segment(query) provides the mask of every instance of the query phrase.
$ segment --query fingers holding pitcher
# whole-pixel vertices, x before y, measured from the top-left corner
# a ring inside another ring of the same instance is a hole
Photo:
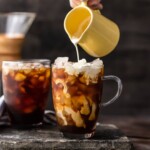
[[[88,0],[87,3],[88,6],[93,9],[102,9],[103,7],[102,3],[101,5],[101,0]]]
[[[73,8],[81,4],[81,2],[85,2],[84,1],[86,2],[87,1],[87,5],[92,9],[102,9],[103,7],[102,3],[101,5],[101,0],[68,0],[70,1],[70,6]]]

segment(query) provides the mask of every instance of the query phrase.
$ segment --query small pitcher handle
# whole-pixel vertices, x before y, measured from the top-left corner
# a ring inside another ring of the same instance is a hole
[[[107,102],[101,104],[101,106],[107,106],[111,104],[115,101],[117,100],[117,99],[121,94],[123,86],[121,81],[120,78],[116,77],[118,76],[111,75],[107,75],[109,76],[105,76],[101,79],[105,81],[106,80],[114,80],[116,83],[117,81],[118,89],[114,97]]]

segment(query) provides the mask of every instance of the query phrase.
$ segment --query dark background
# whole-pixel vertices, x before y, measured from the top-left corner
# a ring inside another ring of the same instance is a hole
[[[123,83],[123,92],[118,101],[102,110],[102,114],[125,115],[150,115],[150,47],[150,0],[130,0],[126,1],[120,0],[103,0],[104,9],[102,10],[102,14],[114,21],[119,25],[121,33],[121,38],[119,43],[115,51],[110,54],[102,59],[105,65],[105,75],[113,74],[121,78]],[[76,56],[75,49],[69,40],[64,30],[63,25],[63,21],[66,14],[70,9],[69,2],[68,0],[4,0],[0,0],[0,12],[23,11],[29,11],[36,12],[37,16],[27,35],[22,51],[22,58],[49,58],[53,62],[56,57],[61,56],[69,56],[71,60],[76,60]],[[104,88],[104,94],[103,99],[107,99],[111,97],[114,93],[116,89],[116,85],[114,83],[110,83],[106,82]],[[86,54],[81,48],[80,51],[80,58],[86,57],[89,61],[94,59]],[[52,107],[52,103],[50,101],[48,106]]]

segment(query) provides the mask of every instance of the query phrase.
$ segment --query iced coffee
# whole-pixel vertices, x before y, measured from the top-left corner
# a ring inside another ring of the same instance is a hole
[[[21,128],[33,126],[37,125],[42,124],[44,111],[45,109],[48,98],[49,93],[50,81],[50,61],[48,60],[27,60],[25,61],[3,61],[2,66],[2,73],[3,89],[5,100],[9,116],[10,116],[11,122],[14,125]]]
[[[77,62],[70,62],[67,57],[63,57],[65,58],[57,58],[54,63],[52,67],[52,87],[53,101],[57,119],[59,128],[62,131],[65,136],[72,137],[77,137],[82,138],[87,137],[87,138],[92,136],[94,132],[99,112],[102,92],[102,88],[103,66],[103,62],[99,59],[94,60],[93,62],[87,63],[85,59],[80,60]]]

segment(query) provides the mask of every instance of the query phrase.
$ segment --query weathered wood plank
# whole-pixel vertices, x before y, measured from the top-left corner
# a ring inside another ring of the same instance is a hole
[[[8,128],[6,129],[1,129],[0,132],[0,150],[16,150],[20,149],[27,150],[36,150],[55,149],[60,150],[64,149],[85,150],[113,150],[111,149],[120,150],[130,150],[132,149],[132,145],[126,136],[123,135],[116,126],[112,125],[102,125],[102,124],[97,126],[97,131],[94,137],[90,139],[85,139],[81,140],[75,139],[68,139],[64,138],[60,132],[54,127],[51,126],[37,129],[27,130],[17,130]]]

